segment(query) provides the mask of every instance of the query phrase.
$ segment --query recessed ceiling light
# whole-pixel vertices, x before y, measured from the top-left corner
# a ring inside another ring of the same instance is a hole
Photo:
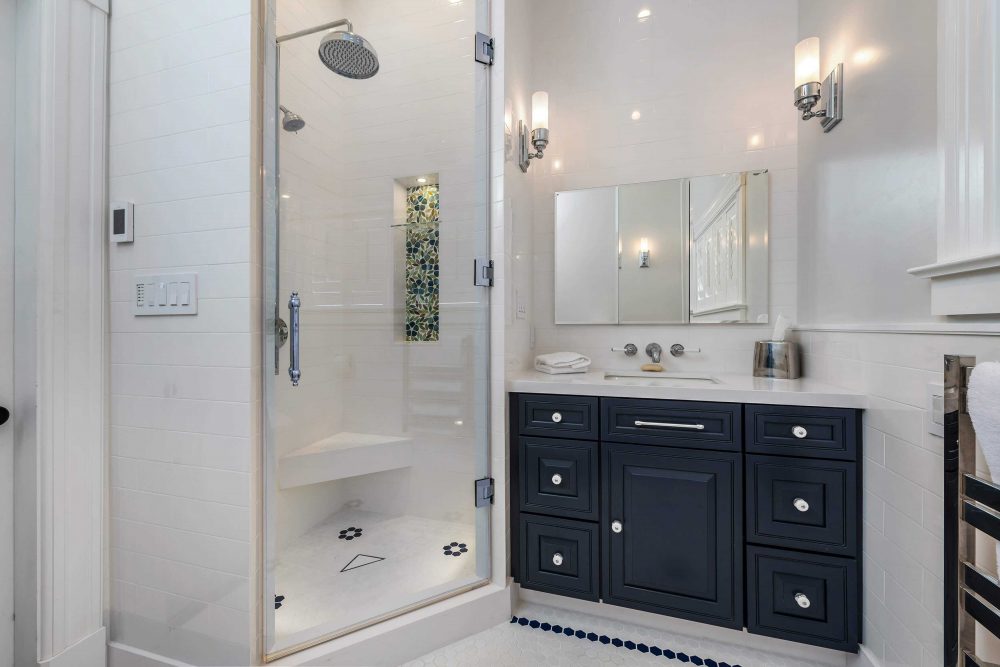
[[[631,114],[631,119],[634,120],[639,120],[641,117],[641,112],[638,110],[633,110]]]
[[[643,8],[638,12],[637,17],[640,21],[647,19],[651,16],[651,10],[647,8]]]
[[[420,177],[416,179],[419,184],[423,184],[427,183],[427,178],[423,177]]]
[[[283,199],[290,199],[292,195],[288,194],[282,194],[281,197]]]

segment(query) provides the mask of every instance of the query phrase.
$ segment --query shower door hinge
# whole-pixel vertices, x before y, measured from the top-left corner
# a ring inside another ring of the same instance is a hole
[[[494,482],[493,478],[483,478],[475,481],[475,505],[477,508],[493,504],[494,492]]]
[[[493,38],[486,34],[477,31],[475,38],[475,60],[480,63],[490,66],[494,65],[494,42]]]
[[[494,283],[494,261],[490,260],[485,257],[477,257],[474,261],[474,285],[479,286],[492,287]]]

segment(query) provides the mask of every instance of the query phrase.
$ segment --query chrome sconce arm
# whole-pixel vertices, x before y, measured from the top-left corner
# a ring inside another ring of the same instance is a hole
[[[530,132],[530,140],[527,126],[522,119],[518,123],[519,151],[519,165],[521,170],[526,173],[530,165],[530,159],[542,159],[544,156],[544,152],[549,142],[549,128],[538,128]],[[536,152],[530,152],[529,146],[533,146]]]
[[[794,93],[794,104],[802,113],[802,120],[806,121],[815,118],[820,118],[822,127],[824,132],[830,132],[843,118],[843,64],[839,62],[823,82],[809,82],[796,87]],[[821,107],[816,109],[817,105]]]
[[[801,112],[804,122],[813,118],[820,118],[824,132],[830,132],[843,118],[843,64],[839,62],[821,84],[820,79],[820,40],[816,37],[806,37],[795,46],[795,74],[794,105]]]

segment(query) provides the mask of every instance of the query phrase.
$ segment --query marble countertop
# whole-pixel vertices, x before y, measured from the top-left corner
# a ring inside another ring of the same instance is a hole
[[[843,388],[817,382],[808,378],[793,380],[782,380],[740,375],[705,373],[719,382],[715,383],[671,378],[672,373],[647,373],[640,377],[629,377],[613,380],[605,379],[605,373],[615,373],[614,370],[558,375],[550,375],[531,370],[513,373],[508,376],[507,389],[511,392],[704,401],[851,408],[866,408],[866,396]],[[634,375],[634,370],[621,372]]]

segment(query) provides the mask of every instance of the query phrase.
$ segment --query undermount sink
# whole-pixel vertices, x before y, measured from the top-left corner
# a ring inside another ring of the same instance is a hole
[[[678,372],[666,372],[621,371],[617,372],[604,372],[604,380],[611,381],[633,382],[639,380],[657,383],[667,383],[674,385],[680,383],[703,384],[721,384],[720,380],[710,375]]]

